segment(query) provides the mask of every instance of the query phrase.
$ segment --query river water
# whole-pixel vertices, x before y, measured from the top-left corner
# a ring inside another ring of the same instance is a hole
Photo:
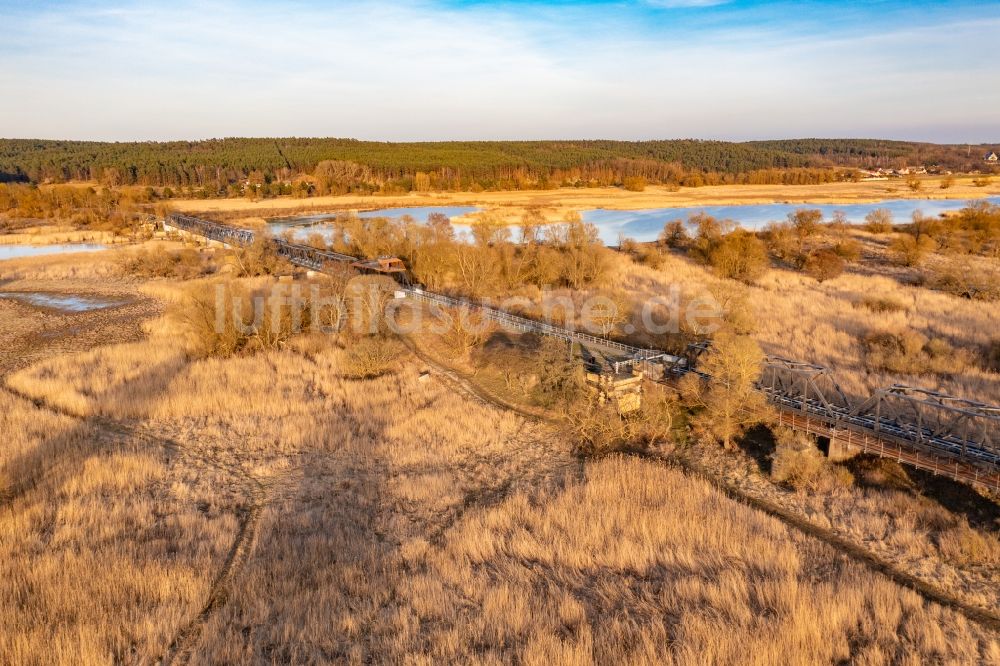
[[[6,245],[0,244],[0,260],[29,257],[80,252],[92,252],[105,250],[106,246],[98,244],[75,243],[67,244],[35,245],[24,245],[16,244]]]
[[[665,224],[672,219],[687,219],[690,215],[703,212],[718,218],[732,220],[742,227],[750,229],[759,229],[772,222],[785,220],[790,212],[803,208],[820,209],[828,221],[836,211],[842,211],[850,222],[861,223],[869,212],[877,208],[887,208],[897,222],[906,222],[917,209],[929,216],[936,216],[945,212],[959,210],[969,204],[965,199],[890,199],[871,203],[841,204],[755,204],[662,208],[631,210],[594,209],[581,211],[582,219],[598,227],[602,241],[610,245],[616,245],[621,234],[639,241],[655,240]],[[425,222],[430,214],[436,212],[443,213],[450,218],[476,212],[481,209],[474,206],[427,206],[408,208],[386,208],[358,213],[362,217],[398,217],[409,215],[419,222]],[[302,239],[312,233],[320,233],[329,238],[328,231],[322,225],[301,227],[301,225],[331,219],[336,216],[328,214],[271,220],[269,227],[276,235],[289,228],[296,228],[296,237]],[[1000,204],[1000,196],[984,199],[992,204]],[[463,231],[467,226],[455,224],[456,230]]]
[[[619,232],[638,241],[655,240],[665,223],[674,219],[686,219],[692,214],[704,212],[720,219],[731,219],[743,228],[759,229],[771,222],[786,220],[788,214],[802,208],[822,210],[825,219],[830,220],[836,211],[842,211],[850,222],[862,223],[867,214],[878,207],[890,210],[896,222],[907,222],[916,210],[933,217],[945,212],[958,210],[968,205],[968,201],[957,199],[892,199],[873,203],[851,204],[758,204],[664,208],[626,211],[603,209],[585,211],[581,214],[585,221],[593,223],[600,229],[602,240],[609,244],[617,244]],[[1000,196],[985,199],[994,204],[1000,204]]]

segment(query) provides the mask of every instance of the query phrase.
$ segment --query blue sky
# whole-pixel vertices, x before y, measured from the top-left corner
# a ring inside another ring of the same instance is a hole
[[[878,137],[953,142],[1000,141],[1000,68],[997,64],[1000,3],[846,2],[771,3],[715,0],[649,0],[638,2],[423,1],[419,2],[254,2],[177,0],[168,4],[117,1],[12,3],[0,0],[0,136],[115,140],[192,139],[222,136],[339,136],[391,140],[591,138],[693,138]]]

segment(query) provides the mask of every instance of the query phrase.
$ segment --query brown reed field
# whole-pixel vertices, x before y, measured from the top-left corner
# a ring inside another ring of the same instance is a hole
[[[0,588],[5,630],[0,637],[0,662],[7,663],[560,663],[1000,663],[1000,637],[993,631],[894,582],[834,547],[735,499],[668,462],[678,456],[715,462],[719,475],[797,507],[815,521],[972,605],[995,609],[999,553],[995,525],[908,488],[851,482],[780,491],[741,454],[668,441],[649,457],[580,458],[565,428],[507,409],[462,385],[477,369],[459,362],[460,376],[410,354],[402,344],[381,375],[355,379],[350,346],[307,333],[272,348],[220,358],[189,353],[184,322],[176,316],[191,288],[217,278],[186,280],[123,275],[117,255],[128,248],[90,257],[20,260],[5,268],[4,290],[116,295],[128,303],[101,312],[69,315],[0,299],[4,321],[0,418],[5,439],[0,454]],[[982,306],[877,276],[847,275],[819,284],[776,270],[750,292],[764,349],[836,365],[845,389],[858,394],[892,377],[868,369],[856,342],[863,331],[887,323],[856,303],[875,294],[904,304],[888,323],[931,330],[961,349],[985,342],[993,332]],[[718,279],[679,256],[654,270],[617,257],[605,287],[643,297],[677,280],[707,291]],[[996,375],[973,367],[960,375],[920,375],[954,392],[992,399],[999,393]],[[251,288],[267,279],[225,277]]]

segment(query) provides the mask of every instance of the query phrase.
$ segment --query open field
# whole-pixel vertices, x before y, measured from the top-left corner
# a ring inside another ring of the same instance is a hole
[[[108,244],[122,241],[123,239],[108,231],[99,231],[77,230],[72,227],[56,228],[49,226],[41,226],[21,229],[16,233],[0,234],[0,245],[43,245],[67,243],[97,243]]]
[[[632,192],[619,188],[564,188],[551,190],[487,192],[433,192],[402,195],[370,196],[343,195],[297,199],[285,197],[252,201],[245,199],[217,199],[171,200],[171,205],[181,212],[214,212],[239,213],[248,216],[291,214],[296,210],[325,210],[414,206],[480,205],[489,207],[512,208],[514,213],[529,207],[540,207],[551,219],[560,219],[566,211],[599,208],[629,210],[646,208],[779,203],[862,203],[894,198],[973,199],[1000,194],[1000,179],[985,188],[972,186],[972,177],[956,177],[953,187],[942,190],[936,177],[923,177],[924,187],[920,192],[912,192],[902,180],[889,181],[843,182],[818,185],[724,185],[674,189],[651,185],[641,192]]]
[[[128,299],[122,307],[71,316],[0,299],[0,316],[15,324],[2,332],[3,430],[11,434],[0,457],[5,569],[0,595],[20,610],[0,644],[0,662],[146,663],[165,655],[181,663],[429,661],[579,663],[751,663],[909,662],[1000,663],[1000,637],[965,617],[918,596],[818,540],[725,496],[709,484],[654,460],[577,458],[564,431],[458,391],[405,351],[390,373],[362,381],[346,375],[347,350],[315,336],[258,355],[197,360],[184,353],[178,320],[161,313],[182,300],[183,284],[174,279],[141,279],[122,274],[119,247],[104,253],[16,260],[3,265],[4,290],[101,294]],[[994,608],[1000,554],[994,525],[909,491],[858,486],[777,495],[778,500],[975,606]],[[849,274],[820,286],[777,270],[758,292],[764,325],[756,333],[766,347],[807,354],[831,347],[860,389],[883,378],[865,376],[847,341],[806,344],[826,307],[848,318],[853,298],[876,288],[913,303],[907,323],[942,329],[947,321],[979,322],[953,334],[970,344],[989,333],[988,316],[971,303],[879,277]],[[678,280],[705,290],[717,279],[681,257],[672,257],[656,272],[616,255],[608,286],[643,296]],[[942,378],[944,387],[994,394],[994,375]],[[770,483],[752,470],[734,473],[743,459],[728,457],[714,468],[745,485]],[[180,245],[151,242],[159,253]],[[787,335],[792,321],[804,333]]]
[[[72,413],[38,406],[6,389],[0,390],[0,429],[5,435],[0,456],[0,545],[4,584],[0,586],[5,630],[0,638],[0,660],[6,663],[41,664],[151,663],[165,650],[176,632],[200,609],[235,534],[240,492],[230,496],[226,487],[239,483],[218,467],[204,466],[195,474],[188,454],[133,424],[109,426],[77,418]],[[159,312],[158,303],[141,295],[130,282],[112,278],[114,267],[103,258],[69,255],[4,262],[2,287],[129,299],[126,304],[105,310],[70,315],[0,299],[0,379],[33,361],[58,358],[104,344],[142,339],[141,323]]]
[[[1000,666],[1000,86],[984,45],[995,46],[1000,2],[771,3],[727,0],[260,2],[7,2],[1,9],[0,159],[0,666]]]

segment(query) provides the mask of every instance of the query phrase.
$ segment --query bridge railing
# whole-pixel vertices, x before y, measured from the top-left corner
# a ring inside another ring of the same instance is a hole
[[[638,347],[601,337],[513,314],[506,311],[477,303],[467,299],[448,296],[426,291],[420,288],[409,288],[401,290],[409,297],[421,301],[456,308],[479,312],[482,316],[514,329],[602,347],[622,352],[635,361],[642,361],[662,358],[671,362],[684,361],[680,358],[665,354],[660,350]]]

